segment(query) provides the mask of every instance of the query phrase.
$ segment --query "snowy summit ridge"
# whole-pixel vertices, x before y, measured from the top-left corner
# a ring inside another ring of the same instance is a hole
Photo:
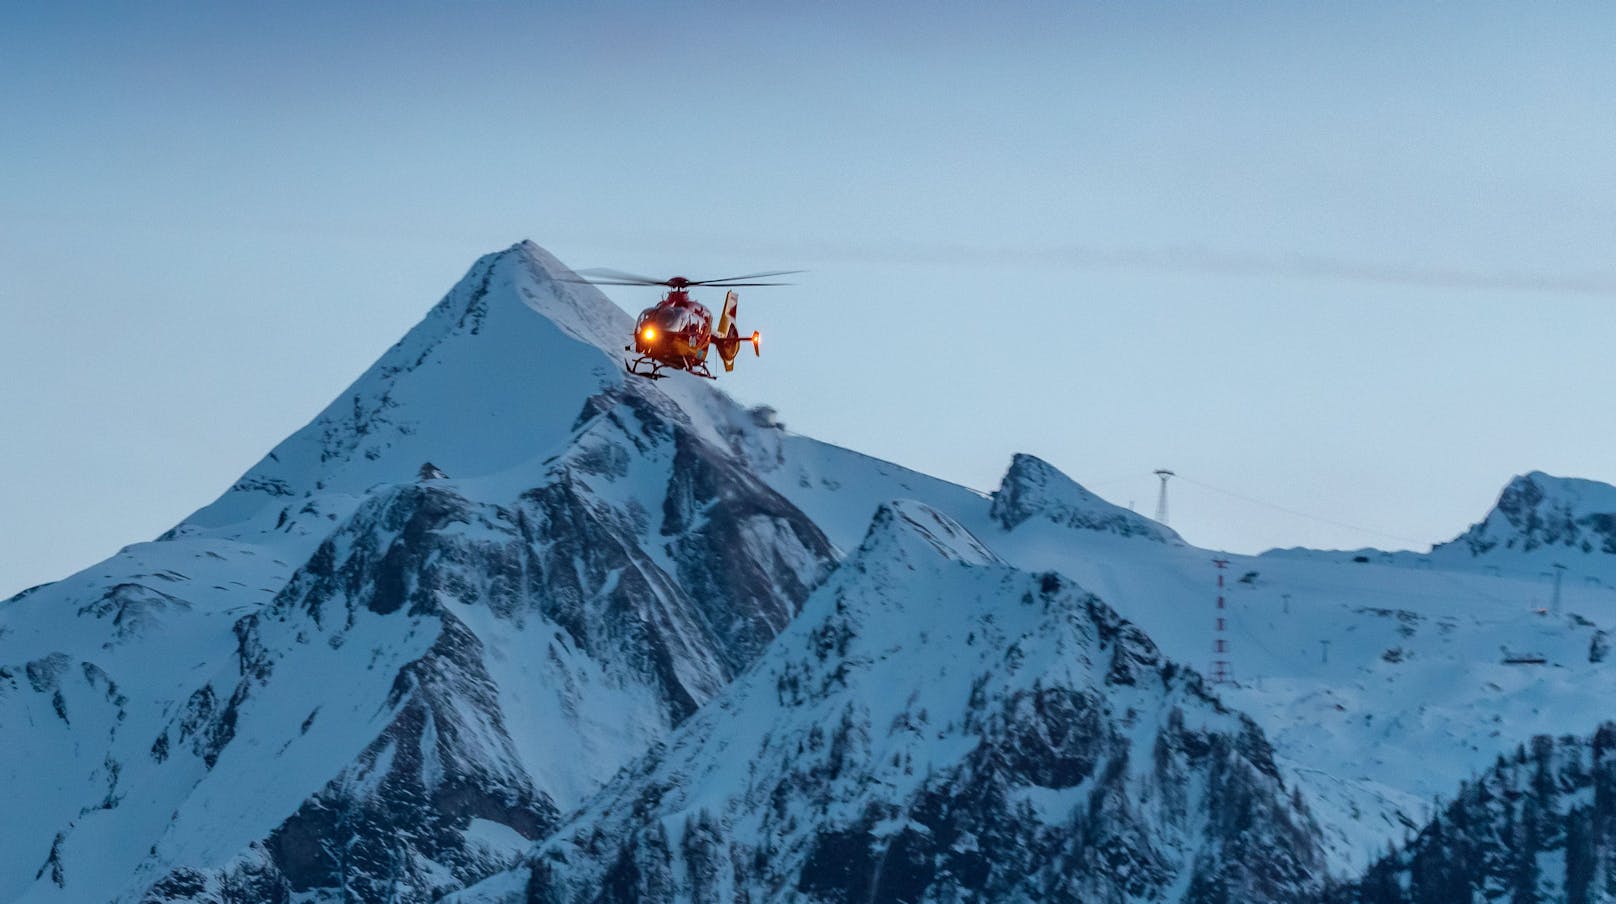
[[[891,554],[903,555],[897,550],[904,545],[923,542],[935,553],[951,560],[972,565],[1004,564],[1002,560],[966,529],[948,516],[925,504],[911,500],[895,500],[881,506],[873,517],[867,536],[857,552],[858,557],[878,558],[889,553],[887,548],[892,547]]]
[[[999,489],[992,496],[991,517],[1007,530],[1013,530],[1030,519],[1040,518],[1061,526],[1112,533],[1122,536],[1137,536],[1160,542],[1180,541],[1178,535],[1163,525],[1101,499],[1043,460],[1027,453],[1016,453]]]
[[[1287,793],[1259,729],[1206,693],[1199,675],[1165,659],[1142,632],[1062,577],[1015,570],[981,547],[958,524],[923,504],[905,501],[881,507],[862,546],[809,600],[767,657],[538,847],[523,868],[468,891],[458,900],[559,902],[704,901],[1185,900],[1203,902],[1304,900],[1322,889],[1322,858],[1311,816]]]
[[[221,497],[155,542],[133,545],[102,565],[12,600],[0,612],[0,726],[35,725],[9,737],[0,762],[13,818],[0,823],[0,901],[370,899],[397,885],[431,898],[510,864],[520,850],[747,668],[833,565],[833,548],[809,518],[755,475],[729,444],[746,413],[711,388],[629,385],[604,347],[632,322],[595,289],[562,281],[571,272],[529,242],[483,258],[420,322],[308,425],[284,441]],[[52,781],[29,780],[47,762]]]
[[[1485,519],[1445,546],[1463,547],[1476,557],[1503,551],[1530,553],[1541,550],[1570,554],[1616,554],[1616,487],[1592,480],[1558,477],[1536,471],[1512,478]]]
[[[549,451],[565,440],[578,409],[557,406],[558,399],[577,405],[601,389],[622,382],[606,352],[631,330],[632,319],[591,286],[568,282],[573,272],[529,240],[479,259],[464,278],[416,325],[310,423],[277,446],[216,502],[187,519],[182,531],[239,525],[238,532],[273,524],[290,502],[314,494],[328,497],[320,515],[346,508],[377,483],[407,482],[428,460],[455,476],[488,475]],[[285,513],[297,520],[300,502]]]
[[[1160,524],[1104,501],[1039,457],[1017,454],[992,497],[786,430],[697,379],[625,379],[619,353],[632,319],[532,242],[484,256],[404,338],[218,499],[160,538],[0,604],[0,805],[0,901],[37,904],[434,901],[593,904],[636,901],[1148,900],[1200,904],[1315,901],[1434,815],[1427,803],[1535,733],[1587,737],[1615,690],[1614,487],[1533,473],[1513,481],[1485,522],[1431,554],[1235,556],[1215,611],[1212,557]],[[1549,889],[1582,881],[1586,864],[1554,861],[1552,841],[1535,867]],[[1592,846],[1606,887],[1616,889],[1616,842]],[[1235,681],[1212,686],[1195,670],[1229,658]],[[1562,583],[1543,578],[1551,562],[1567,564]]]

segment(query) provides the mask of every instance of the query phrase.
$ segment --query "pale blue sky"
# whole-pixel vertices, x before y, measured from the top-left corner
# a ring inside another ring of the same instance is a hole
[[[282,437],[302,425],[422,315],[479,254],[530,237],[574,266],[695,275],[806,266],[800,287],[744,296],[743,313],[766,334],[767,357],[724,384],[741,401],[773,403],[791,428],[990,490],[1015,450],[1039,454],[1116,502],[1154,508],[1154,468],[1331,520],[1421,541],[1448,539],[1482,514],[1509,475],[1534,469],[1616,481],[1610,395],[1616,316],[1616,9],[1607,5],[987,4],[458,4],[8,4],[0,12],[0,509],[0,596],[85,566],[133,540],[150,538],[211,499]],[[1174,487],[1173,523],[1194,542],[1241,552],[1279,545],[1399,545],[1394,539],[1285,514],[1186,483]],[[650,292],[612,291],[626,308],[651,303]]]

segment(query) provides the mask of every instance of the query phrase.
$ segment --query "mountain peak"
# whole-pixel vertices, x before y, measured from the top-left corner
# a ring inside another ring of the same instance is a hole
[[[525,239],[502,251],[485,256],[491,275],[498,274],[507,280],[522,301],[574,337],[614,353],[621,348],[623,340],[632,330],[632,319],[594,287],[577,281],[578,275],[548,251],[529,239]],[[474,267],[462,283],[472,279],[478,268]]]
[[[923,503],[914,500],[900,499],[882,504],[872,519],[868,532],[856,555],[861,560],[882,560],[896,552],[903,560],[912,561],[911,552],[933,553],[946,559],[970,565],[1001,565],[1003,561],[968,530],[950,517]]]
[[[1051,573],[1036,574],[997,564],[962,527],[926,505],[903,499],[879,507],[864,545],[808,599],[762,660],[532,850],[521,867],[464,893],[464,901],[599,901],[599,888],[622,890],[619,899],[647,897],[646,888],[669,900],[941,901],[946,900],[1314,900],[1323,876],[1318,828],[1285,788],[1261,730],[1204,693],[1200,676],[1165,659],[1144,634],[1099,600]],[[995,567],[958,568],[947,558]]]
[[[1488,515],[1459,537],[1436,548],[1465,549],[1474,557],[1507,550],[1528,553],[1544,550],[1586,554],[1616,554],[1616,486],[1593,480],[1553,476],[1537,470],[1511,478]]]
[[[1158,542],[1177,541],[1178,535],[1165,526],[1108,502],[1089,491],[1047,462],[1030,454],[1016,453],[998,491],[992,495],[991,518],[1007,530],[1012,530],[1032,519],[1043,519],[1067,527],[1113,533],[1123,536],[1142,536]]]
[[[1566,502],[1577,508],[1587,511],[1616,511],[1616,487],[1603,482],[1582,478],[1556,476],[1537,470],[1512,478],[1503,491],[1500,502],[1512,494],[1534,495]]]
[[[425,317],[305,427],[281,443],[216,502],[192,516],[182,528],[237,530],[265,518],[292,519],[312,495],[356,497],[377,484],[412,482],[424,460],[459,478],[482,477],[548,454],[568,435],[582,400],[623,383],[617,358],[633,320],[591,285],[572,282],[573,272],[537,244],[526,240],[481,257]],[[343,512],[327,506],[322,513],[341,518]]]

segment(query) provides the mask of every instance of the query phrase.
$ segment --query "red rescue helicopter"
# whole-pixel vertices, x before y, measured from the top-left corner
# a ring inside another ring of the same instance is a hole
[[[668,376],[663,369],[681,370],[709,379],[716,379],[706,365],[708,350],[715,346],[727,372],[732,371],[742,342],[750,341],[756,355],[760,355],[760,335],[756,330],[748,337],[740,336],[736,323],[738,296],[733,289],[740,287],[791,285],[787,283],[748,281],[797,273],[803,271],[774,271],[710,280],[691,280],[681,276],[662,280],[613,270],[596,269],[581,271],[582,278],[571,281],[593,285],[632,286],[663,286],[670,290],[658,304],[641,312],[637,320],[632,344],[624,349],[639,356],[624,363],[629,373],[655,380]],[[690,297],[688,289],[699,286],[729,288],[715,330],[710,310]]]

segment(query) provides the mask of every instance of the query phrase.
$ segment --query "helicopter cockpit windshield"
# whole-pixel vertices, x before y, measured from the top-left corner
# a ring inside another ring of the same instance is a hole
[[[645,310],[640,316],[637,329],[642,332],[647,325],[652,326],[664,334],[679,334],[693,329],[699,332],[710,331],[709,317],[704,317],[702,311],[682,306],[667,305]]]

